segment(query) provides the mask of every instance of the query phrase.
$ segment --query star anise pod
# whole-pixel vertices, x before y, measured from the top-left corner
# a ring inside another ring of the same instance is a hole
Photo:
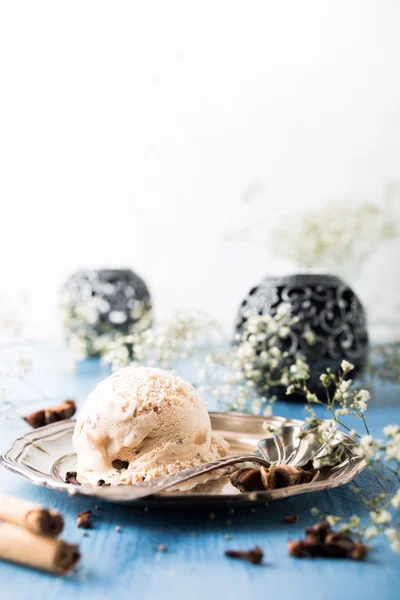
[[[349,537],[337,532],[333,532],[327,521],[321,521],[313,526],[305,528],[305,538],[302,540],[292,540],[288,542],[288,551],[291,556],[299,557],[310,556],[323,556],[335,558],[349,558],[355,560],[361,560],[365,558],[367,554],[367,546],[361,542],[355,542]]]
[[[232,484],[243,492],[271,490],[298,485],[304,483],[308,483],[314,478],[317,471],[313,470],[307,471],[299,467],[295,467],[288,465],[271,465],[270,467],[244,468],[239,469],[232,474],[230,478]]]
[[[242,492],[260,491],[264,489],[261,473],[259,468],[242,468],[237,470],[231,475],[230,480],[233,485]]]
[[[37,428],[59,421],[70,419],[76,411],[76,404],[74,400],[65,400],[64,402],[54,407],[38,410],[23,418],[32,428]]]

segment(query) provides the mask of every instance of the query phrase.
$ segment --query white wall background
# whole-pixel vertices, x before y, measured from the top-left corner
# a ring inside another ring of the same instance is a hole
[[[55,304],[58,287],[70,272],[81,266],[130,266],[147,280],[160,315],[175,307],[199,307],[229,321],[245,291],[264,274],[291,266],[278,261],[267,247],[268,233],[283,215],[338,198],[380,200],[386,183],[400,180],[400,4],[397,0],[289,1],[213,0],[191,1],[0,0],[0,190],[1,214],[0,243],[2,294],[12,300],[21,288],[31,295],[30,331],[45,336],[57,329]],[[400,292],[398,272],[399,244],[393,241],[376,254],[365,270],[360,285],[367,297],[387,287],[395,300]]]

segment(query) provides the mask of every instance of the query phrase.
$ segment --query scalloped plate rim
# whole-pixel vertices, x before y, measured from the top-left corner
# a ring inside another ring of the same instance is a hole
[[[160,508],[174,506],[179,507],[192,505],[198,507],[204,505],[209,508],[210,504],[217,506],[223,506],[235,504],[253,504],[277,500],[297,495],[332,489],[347,484],[367,466],[366,460],[354,455],[357,462],[351,471],[334,478],[275,490],[226,494],[196,494],[173,492],[164,492],[150,496],[140,500],[130,500],[129,496],[116,498],[109,493],[117,488],[84,486],[69,484],[57,479],[53,476],[31,470],[27,466],[19,464],[18,460],[26,447],[44,438],[42,434],[47,432],[61,433],[68,430],[75,422],[72,418],[41,427],[16,438],[9,448],[0,457],[0,463],[9,470],[20,475],[35,485],[43,486],[53,490],[66,492],[72,495],[90,496],[113,503],[135,506],[152,505]],[[210,412],[210,417],[217,420],[222,419],[229,421],[255,423],[259,425],[266,421],[278,424],[296,427],[303,426],[304,420],[276,416],[266,417],[236,412]],[[350,441],[355,441],[347,434],[339,430],[343,438]],[[128,485],[123,489],[129,489]]]

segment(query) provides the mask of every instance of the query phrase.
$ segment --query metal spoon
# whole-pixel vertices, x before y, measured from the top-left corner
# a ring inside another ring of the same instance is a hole
[[[326,452],[326,444],[320,445],[307,442],[305,438],[293,437],[293,428],[289,426],[283,429],[281,436],[276,435],[260,440],[257,444],[258,450],[253,453],[230,456],[207,463],[186,469],[177,473],[157,478],[149,482],[124,486],[130,500],[137,500],[163,491],[171,487],[176,486],[193,478],[224,468],[245,462],[252,462],[266,467],[279,464],[290,464],[297,467],[301,467],[308,463],[313,456],[323,456]],[[337,431],[334,424],[327,433],[326,438],[330,438]],[[309,429],[308,425],[302,428],[306,434]],[[312,481],[316,480],[320,476],[318,472]],[[123,486],[118,486],[119,490]]]
[[[228,467],[245,462],[252,462],[264,466],[269,467],[271,464],[257,453],[251,454],[235,455],[216,460],[212,462],[186,469],[177,473],[157,478],[147,483],[135,484],[126,487],[129,492],[129,498],[135,500],[161,492],[172,486],[175,486],[191,479],[211,472],[219,469]]]

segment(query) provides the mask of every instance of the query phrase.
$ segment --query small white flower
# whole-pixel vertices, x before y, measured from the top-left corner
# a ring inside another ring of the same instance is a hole
[[[248,341],[253,347],[257,345],[258,340],[256,335],[253,334],[248,337]]]
[[[82,360],[87,357],[87,346],[85,340],[76,336],[71,336],[68,342],[68,345],[72,358],[77,361]]]
[[[399,535],[399,532],[393,527],[388,527],[390,528],[386,528],[384,532],[386,537],[391,541],[396,539]]]
[[[397,440],[392,440],[392,441],[388,443],[386,447],[385,458],[388,462],[389,461],[393,460],[400,461],[400,442],[399,444]]]
[[[400,537],[399,539],[395,539],[391,544],[391,549],[396,552],[399,553],[400,553]]]
[[[349,410],[346,408],[341,408],[343,409],[338,409],[335,411],[335,415],[340,416],[344,416],[349,414]]]
[[[391,505],[396,509],[399,509],[400,507],[400,488],[393,497],[392,497],[391,501]]]
[[[353,402],[354,407],[364,413],[367,409],[369,400],[370,400],[370,395],[369,391],[363,389],[358,392],[357,393],[354,398],[354,404]]]
[[[340,517],[339,517],[332,515],[328,515],[326,519],[331,526],[333,526],[337,524],[340,520]]]
[[[290,366],[290,374],[292,375],[294,379],[307,379],[309,376],[309,369],[307,364],[301,358],[297,358],[295,364]]]
[[[261,410],[261,402],[259,398],[257,398],[253,400],[251,404],[251,410],[253,414],[259,414]]]
[[[330,383],[331,383],[331,379],[329,375],[325,373],[323,374],[321,374],[319,378],[321,382],[325,387],[329,387]]]
[[[284,373],[281,378],[281,384],[285,387],[287,387],[289,384],[289,378],[287,374],[285,373]]]
[[[273,411],[273,407],[272,404],[267,404],[263,409],[263,415],[267,417],[270,416],[272,416]],[[278,431],[278,428],[276,428],[276,431]]]
[[[366,539],[371,539],[379,534],[379,531],[377,527],[373,527],[371,526],[366,529],[364,534]]]
[[[378,525],[381,524],[386,524],[392,521],[392,517],[391,513],[387,510],[383,510],[378,512],[376,511],[372,511],[371,510],[370,515],[372,522]]]
[[[353,383],[351,379],[347,379],[349,380],[342,380],[338,388],[338,389],[342,394],[348,392],[348,391],[352,384]]]
[[[344,373],[347,373],[354,369],[354,365],[348,361],[346,360],[342,360],[341,365],[341,367]]]
[[[280,329],[279,334],[280,337],[284,339],[288,337],[290,333],[290,328],[286,326],[282,326]]]
[[[311,345],[315,344],[316,338],[316,336],[313,330],[309,329],[307,329],[303,332],[302,336],[305,341],[310,345]]]
[[[306,398],[307,401],[311,403],[318,403],[318,398],[315,394],[311,393],[307,393]]]
[[[386,437],[393,437],[399,433],[400,432],[400,428],[399,425],[391,424],[392,425],[388,425],[383,428],[383,432]]]
[[[280,315],[284,316],[288,316],[290,315],[292,311],[292,307],[290,303],[284,302],[280,304],[277,309],[277,314]]]
[[[375,443],[371,435],[364,435],[359,441],[358,446],[355,447],[354,450],[357,455],[362,456],[367,460],[371,460],[376,459],[379,455],[376,448],[376,440]]]
[[[333,420],[329,419],[321,420],[321,421],[318,427],[318,429],[319,433],[324,436],[331,433],[331,432],[335,430],[335,423]]]
[[[385,529],[385,535],[387,538],[391,543],[391,549],[396,552],[400,553],[400,531],[396,530],[394,527],[390,527]]]
[[[81,304],[75,307],[75,312],[78,318],[89,324],[94,324],[98,321],[99,313],[96,300],[94,299],[84,304]]]
[[[269,350],[269,355],[275,358],[280,358],[281,354],[281,350],[276,346],[272,346]]]

